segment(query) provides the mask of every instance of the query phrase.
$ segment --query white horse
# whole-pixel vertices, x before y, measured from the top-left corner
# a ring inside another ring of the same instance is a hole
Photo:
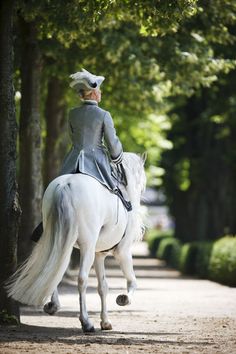
[[[127,212],[119,198],[101,185],[95,178],[82,174],[69,174],[58,177],[50,183],[44,194],[42,207],[44,231],[42,236],[34,248],[32,254],[10,279],[6,287],[9,296],[22,303],[36,306],[43,305],[46,312],[52,314],[59,308],[58,294],[56,289],[62,278],[68,266],[73,247],[80,247],[80,264],[78,280],[78,285],[80,301],[80,320],[84,332],[94,332],[94,327],[89,319],[86,308],[86,294],[87,282],[90,269],[94,262],[98,283],[98,292],[101,298],[101,328],[105,330],[112,329],[108,316],[106,305],[106,297],[108,290],[105,274],[104,261],[108,253],[112,253],[119,263],[127,282],[127,295],[119,295],[116,300],[119,305],[126,305],[130,303],[133,293],[136,288],[136,279],[133,269],[131,247],[134,241],[142,237],[142,224],[140,214],[140,202],[141,194],[145,187],[144,159],[135,154],[125,152],[123,162],[127,179],[127,192],[132,204],[132,211]],[[46,303],[51,294],[51,301]]]

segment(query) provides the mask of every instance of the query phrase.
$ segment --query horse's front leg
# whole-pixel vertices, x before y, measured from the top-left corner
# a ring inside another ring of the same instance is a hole
[[[88,275],[94,260],[95,252],[94,248],[91,248],[81,247],[80,252],[81,257],[80,260],[80,268],[78,280],[79,299],[80,303],[80,320],[82,328],[84,332],[94,332],[95,330],[93,325],[89,319],[86,307],[86,292],[88,280]]]
[[[122,294],[117,297],[116,301],[118,305],[123,306],[130,304],[133,296],[133,294],[137,287],[136,279],[135,274],[133,268],[133,264],[131,248],[130,247],[124,248],[126,247],[119,248],[119,246],[118,246],[114,253],[114,256],[117,260],[125,277],[127,281],[127,296],[126,294]]]
[[[48,313],[50,315],[54,315],[60,308],[60,304],[58,294],[58,292],[57,287],[56,289],[53,293],[51,297],[51,301],[45,304],[43,310],[44,308],[44,312]]]
[[[106,299],[108,291],[108,285],[105,276],[105,270],[104,261],[106,257],[107,254],[101,253],[97,253],[95,256],[95,260],[94,264],[97,277],[98,281],[98,292],[100,296],[101,300],[101,329],[104,330],[111,330],[112,328],[111,322],[109,321],[106,303]]]

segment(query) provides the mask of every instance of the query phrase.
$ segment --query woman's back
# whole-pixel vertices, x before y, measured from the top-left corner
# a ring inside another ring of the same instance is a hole
[[[83,149],[103,148],[104,116],[108,113],[99,107],[94,103],[85,103],[78,107],[71,110],[69,116],[69,120],[71,139],[74,146]]]

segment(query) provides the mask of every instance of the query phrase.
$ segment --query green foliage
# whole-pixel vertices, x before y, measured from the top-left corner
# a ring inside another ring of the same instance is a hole
[[[182,246],[180,254],[179,263],[179,267],[180,271],[184,274],[192,275],[196,273],[196,268],[195,266],[196,262],[196,258],[198,249],[196,241],[192,243],[187,243]]]
[[[190,162],[188,159],[181,159],[176,165],[177,174],[176,175],[178,179],[177,184],[178,182],[179,189],[182,191],[188,190],[190,186],[191,183],[189,178]]]
[[[211,256],[213,246],[213,242],[198,242],[197,245],[197,253],[195,262],[195,266],[196,274],[201,278],[207,278],[209,273],[209,264]]]
[[[194,242],[181,245],[181,241],[173,237],[171,238],[166,238],[162,239],[157,250],[156,255],[158,259],[164,260],[170,265],[176,268],[179,268],[182,273],[191,275],[196,274],[202,278],[206,278],[208,275],[208,268],[212,250],[213,244],[212,242]]]
[[[177,269],[179,268],[179,264],[181,251],[182,245],[180,241],[176,238],[173,238],[173,241],[171,250],[170,263],[169,261],[170,266],[171,266]]]
[[[209,268],[209,276],[212,280],[232,286],[236,286],[236,236],[225,236],[214,243],[210,259]]]
[[[9,326],[10,325],[19,325],[19,321],[17,317],[13,315],[9,315],[6,310],[4,310],[0,312],[0,324],[3,325]]]
[[[137,1],[135,2],[131,0],[118,0],[113,2],[110,13],[114,22],[114,17],[119,20],[122,19],[127,21],[136,23],[139,25],[141,33],[146,36],[160,36],[168,32],[175,33],[183,20],[192,16],[197,12],[197,0],[181,0],[177,1],[173,0],[169,0],[163,1],[159,0],[155,2],[151,0]]]
[[[214,2],[198,1],[198,9],[196,14],[185,21],[173,36],[165,35],[165,41],[158,41],[159,50],[161,54],[159,58],[159,69],[166,74],[165,78],[171,81],[171,90],[169,98],[170,106],[169,115],[171,122],[171,128],[167,133],[166,139],[172,143],[173,148],[162,152],[159,166],[163,168],[164,172],[162,179],[164,189],[170,210],[176,221],[176,234],[183,241],[215,239],[226,232],[235,233],[234,208],[236,193],[235,180],[236,176],[234,166],[236,146],[236,107],[235,102],[236,98],[233,83],[236,77],[235,63],[236,21],[236,3],[228,0],[223,7],[220,0]],[[170,59],[166,60],[166,54]]]
[[[236,286],[236,236],[226,236],[214,242],[198,242],[186,243],[182,246],[180,241],[169,234],[164,235],[162,234],[156,235],[156,233],[152,231],[147,238],[149,249],[152,255],[156,249],[156,258],[167,261],[167,264],[179,269],[183,274],[192,275],[196,275],[202,278],[210,279],[230,286]]]
[[[156,253],[159,247],[161,241],[166,238],[172,238],[173,236],[173,232],[171,231],[160,231],[153,229],[148,232],[146,239],[148,246],[150,252],[152,256],[156,256]]]
[[[158,259],[165,260],[167,263],[168,264],[172,266],[176,266],[178,265],[180,249],[181,249],[180,242],[178,239],[172,237],[168,237],[162,239],[157,250],[156,255]]]

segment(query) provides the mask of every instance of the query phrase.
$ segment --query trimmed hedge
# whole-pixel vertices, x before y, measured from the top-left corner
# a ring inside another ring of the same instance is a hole
[[[193,242],[182,245],[179,240],[173,237],[172,232],[163,232],[153,231],[148,234],[147,240],[149,249],[151,254],[161,260],[165,260],[167,264],[179,269],[184,274],[191,275],[195,275],[231,286],[236,286],[236,236],[226,236],[214,242],[202,241],[204,242]]]
[[[199,242],[197,245],[198,251],[197,249],[196,262],[195,266],[196,274],[201,278],[207,278],[209,273],[209,264],[213,246],[213,242],[209,242],[205,241],[207,242]]]
[[[156,253],[157,258],[164,260],[170,265],[176,267],[174,266],[178,266],[179,253],[181,248],[181,245],[179,240],[173,237],[165,237],[167,238],[163,238],[160,243]]]
[[[187,243],[182,246],[180,254],[179,263],[179,270],[184,274],[186,274],[191,275],[196,274],[196,259],[198,250],[197,243],[198,242],[194,242],[190,243]]]
[[[232,286],[236,286],[236,236],[225,236],[214,243],[210,259],[209,266],[209,278],[215,281]]]
[[[170,265],[177,269],[179,269],[179,263],[181,250],[182,246],[181,242],[177,239],[175,237],[175,241],[172,248],[171,253]]]
[[[173,236],[173,232],[171,231],[164,231],[150,230],[147,234],[146,239],[150,253],[153,257],[155,257],[161,241],[166,238],[172,238]]]

